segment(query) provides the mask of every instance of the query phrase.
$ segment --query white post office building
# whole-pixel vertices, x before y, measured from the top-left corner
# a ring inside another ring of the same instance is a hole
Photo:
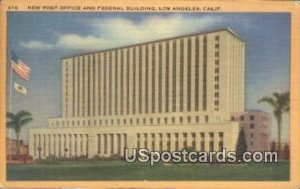
[[[50,155],[54,155],[58,157],[68,157],[85,156],[90,158],[96,155],[109,157],[113,154],[123,155],[125,147],[130,148],[147,148],[152,151],[179,150],[188,147],[193,147],[198,151],[217,151],[222,148],[229,150],[235,150],[239,129],[239,123],[230,120],[230,112],[244,112],[244,67],[245,43],[231,30],[226,28],[219,30],[185,35],[94,52],[66,57],[61,59],[62,77],[62,118],[49,118],[47,128],[34,128],[29,131],[29,142],[30,154],[35,158],[44,158]]]

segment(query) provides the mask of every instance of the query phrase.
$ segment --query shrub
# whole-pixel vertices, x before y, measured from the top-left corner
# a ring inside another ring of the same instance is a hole
[[[53,155],[49,155],[46,159],[39,159],[35,160],[36,163],[45,164],[58,164],[60,163],[60,159]]]

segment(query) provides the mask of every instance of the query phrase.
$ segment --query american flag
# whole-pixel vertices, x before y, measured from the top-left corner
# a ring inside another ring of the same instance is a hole
[[[20,60],[16,53],[13,51],[12,50],[11,57],[11,66],[14,71],[18,76],[27,81],[29,80],[30,73],[31,71],[30,67]]]

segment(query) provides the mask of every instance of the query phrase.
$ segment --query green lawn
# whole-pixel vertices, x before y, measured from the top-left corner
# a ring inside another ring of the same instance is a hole
[[[35,164],[31,165],[8,165],[7,180],[51,180],[55,181],[70,180],[84,180],[88,181],[97,180],[176,180],[199,180],[206,181],[210,180],[237,181],[265,181],[269,180],[274,181],[285,181],[289,180],[289,162],[285,161],[277,163],[273,163],[241,164],[167,164],[156,164],[152,167],[145,163],[133,163],[133,164],[117,161],[106,161],[108,162],[86,163],[74,163],[50,165]]]

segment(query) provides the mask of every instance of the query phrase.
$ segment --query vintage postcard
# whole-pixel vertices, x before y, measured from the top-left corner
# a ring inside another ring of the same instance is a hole
[[[299,94],[300,68],[299,63],[300,1],[246,1],[242,2],[202,1],[109,1],[105,2],[85,1],[32,1],[0,0],[1,48],[1,135],[0,188],[161,188],[283,188],[300,189]]]

